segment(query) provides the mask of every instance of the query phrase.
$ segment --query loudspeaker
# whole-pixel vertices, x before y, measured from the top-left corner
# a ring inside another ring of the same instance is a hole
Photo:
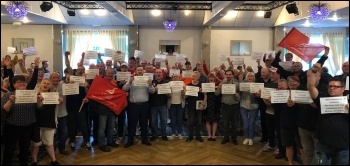
[[[51,10],[53,8],[53,4],[50,2],[43,2],[40,6],[41,10],[44,12]]]
[[[264,18],[270,18],[272,13],[271,11],[266,11],[264,15]]]
[[[76,15],[74,10],[67,10],[67,14],[70,16],[75,16]]]
[[[286,7],[286,9],[290,15],[292,13],[295,14],[299,14],[297,6],[294,2],[293,4],[288,4]]]

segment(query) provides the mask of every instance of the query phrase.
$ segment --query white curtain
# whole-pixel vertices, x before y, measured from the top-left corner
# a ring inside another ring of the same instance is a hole
[[[66,33],[66,50],[71,52],[70,63],[70,64],[73,69],[76,69],[79,62],[80,61],[82,52],[88,50],[90,42],[91,42],[92,34],[93,32],[90,30],[67,30]]]
[[[329,73],[332,75],[336,75],[338,70],[341,70],[341,66],[344,61],[345,37],[345,33],[323,33],[322,37],[325,45],[330,47],[330,52],[328,56],[329,57],[327,61],[329,62],[330,66]]]
[[[110,48],[119,50],[124,53],[127,58],[128,56],[128,30],[101,30],[97,31],[87,30],[66,30],[66,50],[71,52],[71,58],[70,58],[72,69],[77,68],[77,64],[80,61],[82,52],[89,50],[94,50],[94,47],[98,47],[100,52],[104,52],[104,48]]]

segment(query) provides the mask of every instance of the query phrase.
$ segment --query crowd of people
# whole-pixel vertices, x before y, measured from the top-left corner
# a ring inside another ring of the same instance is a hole
[[[44,145],[53,165],[58,165],[55,155],[55,141],[59,142],[56,146],[61,154],[68,155],[76,149],[76,136],[79,131],[83,137],[83,147],[91,151],[92,146],[97,146],[102,152],[109,152],[111,147],[118,147],[126,137],[124,148],[128,148],[134,145],[136,140],[135,133],[140,127],[142,144],[150,147],[153,141],[160,139],[164,141],[171,139],[184,139],[183,126],[184,115],[188,116],[188,127],[189,131],[185,141],[190,143],[194,139],[200,142],[204,141],[201,134],[202,121],[207,131],[207,141],[216,141],[218,123],[222,120],[223,128],[223,137],[221,144],[230,142],[234,145],[240,144],[237,140],[237,129],[241,118],[244,132],[243,145],[254,146],[255,121],[260,114],[262,134],[258,143],[268,144],[264,147],[263,152],[275,152],[275,159],[286,159],[290,165],[300,155],[302,164],[349,164],[349,125],[348,104],[344,107],[345,113],[322,114],[320,98],[327,97],[347,96],[349,91],[345,89],[345,82],[349,74],[349,61],[344,62],[342,66],[343,74],[332,77],[323,66],[324,62],[328,59],[329,48],[326,46],[324,55],[308,71],[303,71],[302,62],[292,62],[291,70],[287,70],[280,65],[281,59],[281,51],[277,52],[275,57],[264,54],[263,67],[257,59],[258,72],[254,72],[251,66],[234,66],[232,61],[228,58],[228,67],[224,62],[219,66],[214,66],[211,71],[205,61],[196,63],[193,69],[190,61],[178,62],[171,66],[165,58],[165,68],[161,68],[161,62],[153,58],[149,61],[133,57],[129,58],[128,63],[124,62],[108,60],[104,62],[99,54],[99,63],[89,65],[87,69],[99,69],[99,75],[109,81],[117,88],[127,91],[128,105],[118,116],[108,107],[100,103],[86,98],[94,79],[86,79],[85,83],[79,83],[79,94],[73,95],[63,95],[62,85],[72,83],[71,76],[87,77],[83,63],[85,56],[84,52],[76,70],[71,68],[69,59],[70,51],[65,52],[66,68],[62,76],[59,72],[50,72],[48,68],[49,62],[45,60],[41,61],[38,56],[28,69],[25,64],[26,54],[19,60],[16,54],[13,60],[9,55],[2,59],[3,71],[1,89],[1,145],[2,164],[11,166],[14,153],[18,152],[20,165],[28,165],[28,155],[32,155],[32,165],[36,165],[39,146]],[[297,103],[290,98],[284,103],[273,103],[270,98],[262,98],[262,89],[252,93],[248,91],[242,90],[243,83],[263,83],[265,88],[269,88],[277,90],[308,90],[313,103]],[[15,103],[15,94],[16,90],[37,90],[37,103]],[[157,93],[161,85],[174,81],[183,81],[182,88],[178,89],[172,89],[170,94]],[[43,96],[44,92],[59,92],[58,104],[43,104]],[[154,77],[147,80],[147,86],[136,86],[134,82],[138,76],[144,76],[145,73],[152,73]],[[216,89],[212,92],[202,92],[203,83],[214,83]],[[232,94],[223,93],[223,88],[228,84],[234,84],[236,91]],[[125,80],[116,80],[119,72],[130,72],[130,78]],[[199,89],[197,95],[186,95],[189,87]],[[293,54],[289,53],[285,54],[285,61],[293,61]],[[16,64],[18,64],[23,74],[14,74]],[[168,116],[170,120],[171,134],[166,131]],[[112,139],[113,131],[117,131],[118,136],[117,140]],[[92,130],[93,141],[90,143],[90,130]],[[127,134],[123,129],[127,119]],[[179,70],[179,72],[171,75],[171,70]],[[44,77],[45,73],[49,73],[49,77]],[[65,145],[69,138],[69,146]]]

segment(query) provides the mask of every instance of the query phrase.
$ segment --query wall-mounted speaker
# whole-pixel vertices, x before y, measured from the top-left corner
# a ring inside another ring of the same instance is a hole
[[[271,11],[266,11],[264,15],[264,18],[270,18],[272,13]]]

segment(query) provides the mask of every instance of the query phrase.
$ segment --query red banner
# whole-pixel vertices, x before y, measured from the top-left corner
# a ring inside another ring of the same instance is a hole
[[[283,39],[278,45],[279,46],[285,48],[295,54],[307,63],[311,62],[317,55],[325,49],[325,46],[321,44],[317,43],[309,43],[310,38],[303,34],[295,28],[293,27],[291,30]]]
[[[126,92],[120,89],[114,85],[108,80],[96,75],[94,80],[88,92],[86,97],[91,100],[93,100],[102,104],[110,108],[115,113],[118,115],[120,114],[122,110],[126,107],[128,103],[127,104]]]

